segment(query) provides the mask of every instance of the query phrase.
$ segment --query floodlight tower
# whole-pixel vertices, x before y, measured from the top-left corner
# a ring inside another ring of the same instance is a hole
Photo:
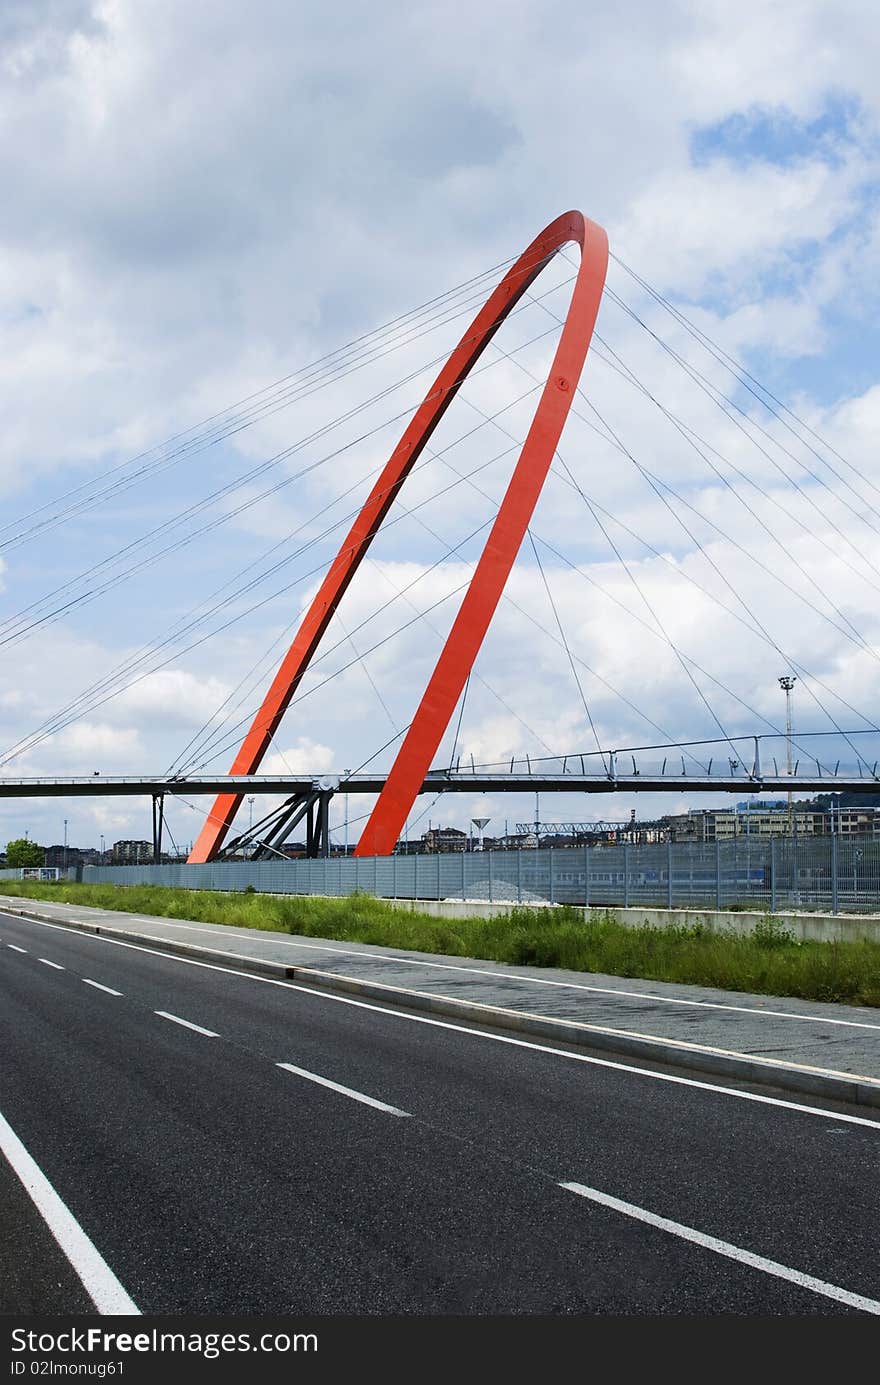
[[[786,734],[787,756],[787,774],[790,778],[793,772],[792,755],[792,738],[791,692],[797,679],[795,675],[779,676],[778,683],[785,693],[786,701]],[[790,787],[787,794],[788,810],[788,820],[789,836],[793,831],[793,811],[792,792]]]

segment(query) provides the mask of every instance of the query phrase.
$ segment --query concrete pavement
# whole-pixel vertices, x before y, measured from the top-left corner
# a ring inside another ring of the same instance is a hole
[[[0,905],[4,911],[193,957],[247,971],[255,971],[491,1026],[699,1071],[870,1106],[880,1106],[880,1010],[553,969],[518,966],[280,933],[171,919],[5,896]]]

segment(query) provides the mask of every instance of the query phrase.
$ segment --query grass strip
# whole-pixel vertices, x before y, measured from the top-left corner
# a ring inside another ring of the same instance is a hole
[[[146,885],[124,886],[2,880],[0,893],[184,920],[272,930],[295,935],[374,944],[424,952],[543,967],[716,987],[727,990],[880,1007],[880,941],[800,941],[771,915],[764,916],[747,936],[697,925],[660,928],[623,926],[611,911],[593,911],[587,920],[574,908],[537,909],[517,908],[491,918],[443,918],[400,910],[365,893],[342,898],[287,896],[188,890]]]

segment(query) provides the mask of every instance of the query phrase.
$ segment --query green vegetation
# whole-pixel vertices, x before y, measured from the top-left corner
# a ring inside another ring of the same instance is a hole
[[[35,867],[43,866],[45,852],[43,847],[25,838],[8,841],[6,848],[6,860],[8,868]]]
[[[364,893],[341,899],[191,891],[150,886],[83,885],[63,882],[0,881],[0,893],[75,903],[144,914],[284,932],[512,963],[712,986],[732,990],[874,1006],[880,1005],[880,942],[800,942],[771,915],[760,920],[751,937],[699,927],[625,928],[609,913],[594,912],[586,922],[578,909],[516,909],[490,919],[445,919],[399,910]]]

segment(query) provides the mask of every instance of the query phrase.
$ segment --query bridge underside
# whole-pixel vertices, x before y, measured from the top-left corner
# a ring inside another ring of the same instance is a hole
[[[486,774],[431,772],[422,783],[418,793],[467,793],[476,794],[549,792],[598,794],[619,792],[775,794],[800,793],[880,793],[880,773],[836,774],[830,771],[811,774],[750,776],[746,775],[653,775],[645,773],[609,775],[555,774]],[[172,777],[92,777],[0,779],[0,798],[107,796],[197,795],[230,792],[240,795],[281,795],[300,798],[312,794],[380,794],[386,781],[385,776],[354,776],[327,784],[327,776],[317,780],[310,776],[232,775],[184,779]]]
[[[284,801],[227,844],[217,859],[245,852],[254,859],[280,857],[283,844],[297,828],[305,831],[306,854],[312,858],[330,854],[329,809],[335,794],[380,795],[386,781],[385,776],[354,776],[350,778],[258,775],[182,778],[170,777],[109,777],[95,776],[57,779],[0,779],[0,798],[110,796],[151,797],[153,801],[153,842],[155,859],[160,857],[165,795],[182,797],[233,792],[241,796],[281,796]],[[741,795],[804,793],[880,793],[880,778],[875,767],[865,775],[827,773],[782,775],[655,775],[645,774],[593,775],[577,773],[531,774],[436,771],[429,774],[418,792],[435,794],[564,793],[571,794],[650,793],[729,793]]]
[[[623,792],[772,794],[803,793],[880,793],[880,773],[857,774],[825,772],[791,775],[765,775],[759,778],[746,775],[655,775],[642,773],[613,775],[551,774],[487,774],[432,772],[424,779],[418,793],[467,793],[476,794],[549,792],[599,794]],[[332,796],[337,793],[379,795],[386,781],[384,776],[356,776],[327,783],[328,776],[318,779],[309,776],[231,775],[184,779],[172,777],[92,777],[0,779],[0,798],[107,796],[197,795],[233,792],[238,795],[277,795],[300,798],[311,794]]]

